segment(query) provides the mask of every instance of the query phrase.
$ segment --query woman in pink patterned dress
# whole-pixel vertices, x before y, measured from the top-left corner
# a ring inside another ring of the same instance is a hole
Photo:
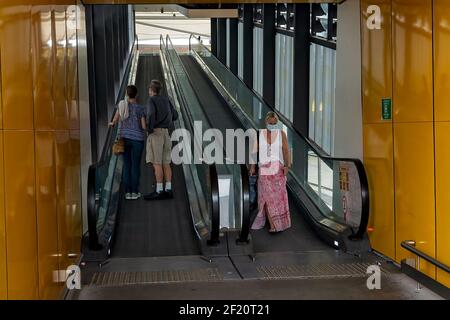
[[[259,155],[259,160],[258,165],[259,169],[258,176],[258,213],[252,226],[252,229],[260,229],[264,227],[267,219],[270,224],[270,228],[269,232],[279,232],[288,229],[291,225],[287,191],[286,186],[286,179],[290,166],[290,158],[286,134],[282,129],[277,115],[273,112],[269,112],[266,117],[266,123],[267,129],[260,130],[258,142],[254,147]],[[253,164],[250,169],[250,174],[254,175],[257,167]]]

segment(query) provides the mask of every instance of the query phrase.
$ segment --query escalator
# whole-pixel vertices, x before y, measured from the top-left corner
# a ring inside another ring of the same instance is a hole
[[[263,252],[292,251],[323,250],[328,248],[314,233],[308,226],[304,216],[299,209],[290,196],[290,207],[292,227],[284,232],[276,235],[272,235],[265,230],[251,231],[253,246],[254,253]],[[215,128],[219,129],[225,138],[225,129],[245,129],[236,116],[231,112],[228,104],[219,93],[201,67],[192,55],[179,55],[191,80],[191,83],[197,93],[198,97],[202,104],[205,113]]]
[[[193,256],[221,254],[220,246],[216,246],[219,237],[218,188],[217,174],[215,165],[202,162],[198,163],[173,165],[172,185],[174,192],[174,198],[170,200],[146,201],[142,198],[138,200],[125,200],[121,186],[123,161],[122,157],[111,153],[112,146],[118,135],[118,126],[109,129],[108,136],[100,161],[90,166],[88,181],[88,218],[89,230],[83,241],[83,258],[85,262],[99,262],[117,259],[148,257]],[[129,73],[123,81],[117,102],[124,98],[126,85],[135,83],[138,88],[138,103],[145,106],[148,95],[148,86],[152,79],[159,79],[164,85],[162,94],[170,93],[175,98],[174,102],[180,114],[179,120],[174,124],[178,128],[186,128],[193,133],[193,121],[199,117],[186,109],[186,102],[176,95],[167,73],[167,60],[159,54],[140,54],[135,50],[129,64]],[[155,180],[152,166],[145,163],[145,149],[141,161],[141,169],[140,190],[142,195],[152,192],[155,188]],[[166,65],[165,71],[162,66],[164,61]]]
[[[247,86],[214,56],[195,36],[191,36],[189,55],[180,54],[185,68],[189,74],[191,82],[204,106],[205,113],[209,115],[211,122],[220,129],[228,128],[261,129],[265,127],[264,118],[268,111],[274,111],[278,114],[288,138],[292,160],[292,168],[288,176],[288,186],[291,201],[290,206],[293,219],[293,227],[290,231],[267,239],[266,233],[252,232],[255,250],[296,250],[307,242],[313,248],[320,248],[323,244],[318,242],[316,236],[312,236],[311,228],[322,241],[332,247],[351,252],[370,251],[370,246],[366,234],[369,212],[369,202],[367,178],[362,163],[359,159],[339,159],[328,156],[295,129],[288,120],[266,103],[260,96]]]
[[[173,166],[173,176],[172,180],[174,193],[174,199],[167,201],[145,201],[141,199],[137,201],[122,201],[119,209],[120,213],[116,230],[115,241],[112,252],[112,257],[142,257],[200,255],[200,247],[194,235],[195,234],[189,209],[189,200],[186,190],[185,178],[181,166]],[[164,82],[164,76],[159,55],[140,55],[138,64],[135,84],[138,89],[138,103],[145,106],[147,102],[148,92],[148,86],[153,78]],[[145,163],[145,155],[143,155],[141,166],[141,180],[140,190],[143,195],[151,192],[156,188],[152,166]],[[167,95],[165,86],[160,94]]]

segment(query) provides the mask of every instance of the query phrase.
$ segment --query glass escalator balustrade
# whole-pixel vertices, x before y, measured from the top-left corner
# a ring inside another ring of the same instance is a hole
[[[89,248],[94,251],[107,248],[111,239],[114,227],[114,221],[120,194],[120,187],[122,172],[123,161],[121,157],[112,152],[112,146],[117,137],[119,129],[117,125],[109,128],[106,138],[105,144],[99,161],[90,167],[90,171],[94,173],[89,177],[88,185],[94,184],[94,188],[88,194],[88,202]],[[125,76],[118,96],[118,100],[122,99],[125,95],[126,85],[134,83],[135,79],[139,52],[135,44],[130,57],[130,62],[128,72]]]
[[[170,38],[168,38],[166,44],[166,48],[163,48],[167,56],[181,95],[187,107],[179,111],[188,118],[193,127],[188,129],[191,136],[192,149],[197,148],[198,152],[192,150],[192,154],[197,155],[198,159],[192,159],[192,162],[214,164],[217,171],[218,187],[219,191],[220,229],[235,230],[240,230],[242,225],[243,213],[243,206],[241,169],[240,165],[230,163],[216,162],[217,157],[210,155],[213,153],[204,152],[211,144],[210,139],[204,139],[204,133],[213,128],[209,120],[202,109],[207,106],[202,106],[192,85],[191,81],[179,56],[180,52],[171,44]],[[200,172],[206,168],[202,166],[194,165],[199,173],[200,180],[207,174]],[[224,150],[224,146],[219,144],[219,149]],[[205,185],[207,181],[200,181],[201,185]],[[224,156],[219,158],[225,160]]]

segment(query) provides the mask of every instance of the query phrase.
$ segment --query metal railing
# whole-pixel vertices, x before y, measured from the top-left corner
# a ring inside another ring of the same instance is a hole
[[[450,267],[446,265],[434,258],[424,253],[417,249],[416,245],[416,241],[412,240],[406,240],[401,242],[401,247],[412,253],[416,256],[416,261],[415,270],[410,266],[406,263],[406,259],[402,259],[402,271],[403,271],[417,280],[417,290],[421,290],[421,282],[423,282],[434,288],[437,292],[447,298],[450,296],[450,290],[446,289],[440,284],[434,282],[434,279],[430,278],[420,271],[421,267],[421,258],[436,267],[442,270],[448,274],[450,274]]]
[[[442,263],[428,255],[420,251],[416,248],[416,242],[412,240],[407,240],[402,242],[401,243],[401,247],[415,254],[418,258],[418,266],[420,269],[420,258],[421,258],[427,261],[447,273],[450,273],[450,267]]]

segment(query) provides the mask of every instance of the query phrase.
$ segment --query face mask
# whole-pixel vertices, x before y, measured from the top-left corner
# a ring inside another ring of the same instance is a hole
[[[280,129],[279,123],[278,122],[275,124],[267,124],[267,129],[270,131],[272,131]]]

